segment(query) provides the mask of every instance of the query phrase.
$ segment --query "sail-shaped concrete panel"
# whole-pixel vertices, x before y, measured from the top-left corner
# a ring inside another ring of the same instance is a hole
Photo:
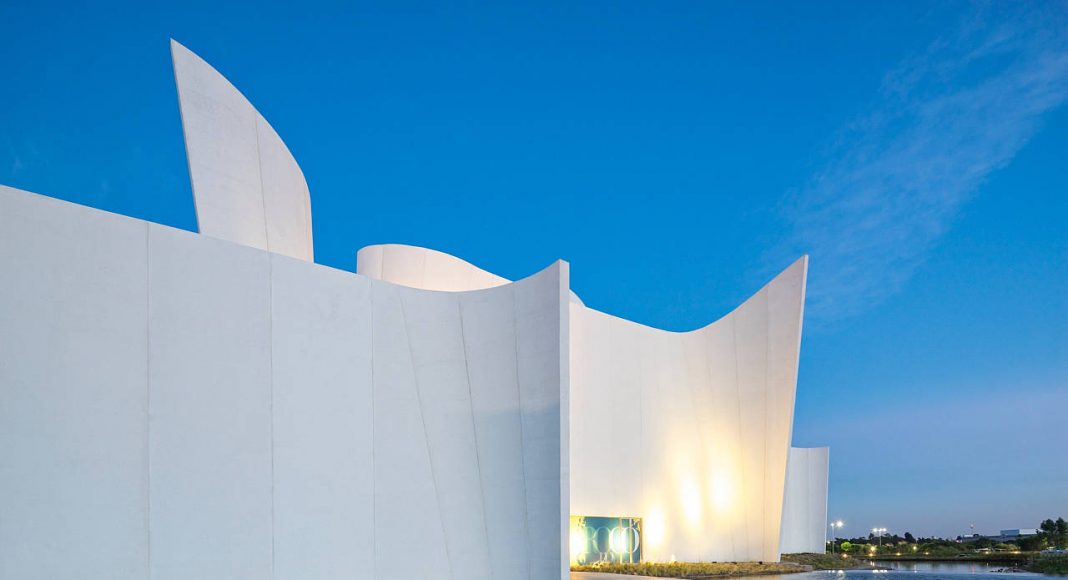
[[[279,135],[238,89],[209,64],[184,46],[172,40],[171,49],[199,230],[202,234],[308,261],[313,261],[310,195],[303,173]]]

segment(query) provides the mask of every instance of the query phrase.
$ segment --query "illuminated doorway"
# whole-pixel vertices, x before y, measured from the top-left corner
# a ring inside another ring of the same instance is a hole
[[[586,565],[604,562],[619,563],[637,563],[641,561],[642,533],[641,518],[626,517],[570,516],[570,562],[574,565]]]

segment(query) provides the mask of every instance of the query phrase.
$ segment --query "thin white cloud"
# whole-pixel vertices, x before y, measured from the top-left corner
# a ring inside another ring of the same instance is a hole
[[[776,254],[810,253],[812,257],[808,309],[819,320],[855,315],[899,291],[989,174],[1007,164],[1035,133],[1043,115],[1068,100],[1068,3],[1051,4],[1005,3],[982,6],[966,17],[957,28],[887,74],[872,111],[843,130],[822,167],[807,184],[786,196],[781,206],[790,234]]]

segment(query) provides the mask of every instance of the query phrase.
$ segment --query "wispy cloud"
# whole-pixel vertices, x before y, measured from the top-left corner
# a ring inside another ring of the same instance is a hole
[[[956,28],[888,73],[870,112],[844,129],[832,147],[822,168],[804,185],[786,196],[781,207],[790,235],[778,251],[784,253],[810,252],[812,259],[808,311],[823,320],[857,314],[901,289],[988,174],[1006,165],[1034,134],[1043,115],[1068,100],[1068,2],[1050,3],[1000,3],[974,8]]]

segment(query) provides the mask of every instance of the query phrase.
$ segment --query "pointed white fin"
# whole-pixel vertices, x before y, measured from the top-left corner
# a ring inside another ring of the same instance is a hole
[[[274,130],[241,93],[217,71],[193,52],[172,39],[171,48],[191,179],[200,233],[210,236],[308,261],[314,261],[309,190],[301,170],[288,149]]]

